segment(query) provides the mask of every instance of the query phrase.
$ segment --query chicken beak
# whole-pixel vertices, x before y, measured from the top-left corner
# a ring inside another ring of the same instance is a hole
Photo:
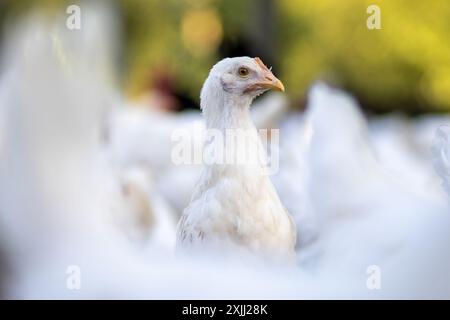
[[[274,76],[270,69],[266,67],[266,65],[262,62],[260,58],[256,57],[255,60],[257,64],[261,67],[263,73],[262,78],[261,80],[256,83],[256,87],[258,87],[264,89],[274,90],[284,92],[285,88],[283,84],[279,79]]]
[[[285,90],[285,88],[283,84],[280,80],[273,76],[273,73],[271,77],[267,77],[266,75],[265,80],[267,81],[263,81],[259,83],[259,86],[265,89],[267,89],[279,91],[284,92]]]

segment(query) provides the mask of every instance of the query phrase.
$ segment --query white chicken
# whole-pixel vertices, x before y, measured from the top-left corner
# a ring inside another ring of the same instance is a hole
[[[261,163],[239,163],[235,161],[229,162],[215,161],[205,164],[201,177],[196,186],[190,203],[183,213],[178,226],[177,237],[177,244],[180,249],[193,248],[216,248],[222,253],[228,249],[254,253],[264,256],[284,258],[293,257],[296,235],[295,226],[289,214],[281,203],[275,190],[267,175],[267,167]],[[208,130],[217,130],[224,138],[228,130],[246,130],[250,139],[250,144],[256,146],[256,153],[264,152],[258,133],[250,117],[249,108],[252,101],[256,96],[270,89],[284,90],[283,85],[262,62],[259,58],[240,57],[236,58],[227,58],[217,63],[211,70],[201,92],[201,105]],[[228,140],[212,139],[205,143],[205,153],[224,149],[235,155],[246,151],[246,140],[238,136],[232,147]]]
[[[382,268],[388,265],[403,253],[414,250],[411,244],[426,240],[419,231],[421,227],[445,218],[445,202],[420,192],[421,188],[411,186],[382,167],[376,158],[370,141],[367,123],[353,98],[343,92],[320,83],[313,87],[309,95],[308,115],[313,131],[308,157],[310,178],[308,190],[311,196],[314,212],[319,224],[318,244],[306,250],[315,250],[317,254],[313,255],[324,268],[332,267],[343,273],[365,273],[366,268],[371,265],[376,265]]]

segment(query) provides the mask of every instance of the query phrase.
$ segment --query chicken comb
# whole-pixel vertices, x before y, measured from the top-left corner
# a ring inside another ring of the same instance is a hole
[[[255,57],[254,59],[256,62],[262,69],[270,71],[267,67],[262,61],[259,57]]]

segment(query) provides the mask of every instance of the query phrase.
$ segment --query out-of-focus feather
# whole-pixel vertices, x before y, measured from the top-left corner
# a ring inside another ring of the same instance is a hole
[[[436,171],[441,178],[443,187],[449,196],[450,194],[450,126],[441,126],[436,129],[435,138],[432,148],[433,161],[434,167]]]

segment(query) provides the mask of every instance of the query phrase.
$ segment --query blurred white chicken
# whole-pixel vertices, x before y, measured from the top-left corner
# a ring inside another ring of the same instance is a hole
[[[391,173],[387,173],[376,159],[371,144],[366,121],[358,108],[356,101],[344,92],[331,88],[319,82],[309,92],[308,116],[313,132],[308,157],[310,178],[309,189],[315,215],[319,225],[319,239],[317,245],[311,247],[321,266],[327,268],[331,267],[344,273],[360,272],[363,274],[368,266],[377,265],[382,268],[390,263],[403,253],[413,249],[410,244],[419,240],[429,241],[429,235],[421,232],[422,226],[428,225],[434,221],[442,221],[445,217],[445,203],[418,191],[422,189],[410,185]]]
[[[439,126],[436,130],[434,143],[432,149],[433,162],[435,170],[442,180],[443,188],[447,193],[450,197],[450,126]]]
[[[403,116],[396,114],[391,114],[370,121],[370,137],[373,144],[374,153],[380,165],[387,172],[400,179],[411,188],[415,188],[420,193],[424,195],[437,200],[442,199],[442,194],[438,179],[432,167],[430,152],[431,139],[427,139],[427,147],[423,146],[424,141],[418,141],[418,138],[425,139],[425,134],[419,137],[415,129],[416,123]]]
[[[39,16],[31,16],[17,29],[12,29],[5,46],[8,50],[4,56],[0,107],[1,119],[8,119],[2,123],[2,140],[0,168],[0,223],[2,243],[6,248],[8,260],[15,271],[12,276],[25,282],[16,284],[10,294],[25,295],[26,286],[34,285],[31,274],[43,272],[49,263],[61,267],[61,277],[65,276],[65,268],[73,263],[82,264],[92,258],[100,265],[105,263],[122,265],[121,259],[138,262],[133,243],[125,239],[126,234],[136,243],[146,246],[154,245],[173,251],[176,222],[164,200],[155,194],[143,170],[138,168],[119,171],[108,163],[108,156],[102,141],[102,121],[115,98],[103,71],[109,55],[104,56],[101,64],[91,65],[92,44],[97,42],[90,37],[101,37],[103,47],[108,45],[101,30],[89,23],[107,16],[98,16],[98,11],[84,10],[84,20],[86,33],[70,33],[63,24],[53,24]],[[96,58],[101,58],[101,52],[97,52]],[[60,277],[59,272],[50,276]]]

